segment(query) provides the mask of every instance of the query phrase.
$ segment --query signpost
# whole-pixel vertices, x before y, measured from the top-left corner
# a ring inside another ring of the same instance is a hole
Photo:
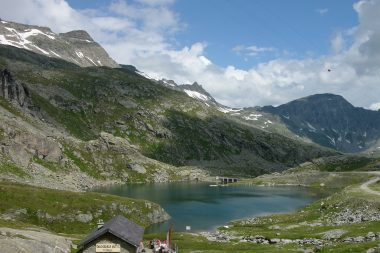
[[[120,244],[108,243],[99,243],[97,244],[96,245],[96,252],[121,252],[121,249]]]

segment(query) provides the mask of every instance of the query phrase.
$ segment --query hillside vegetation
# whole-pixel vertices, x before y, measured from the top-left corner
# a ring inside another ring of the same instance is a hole
[[[129,219],[145,227],[168,219],[169,215],[158,205],[149,201],[132,199],[105,194],[91,192],[79,193],[42,188],[6,182],[0,182],[0,224],[6,227],[12,226],[12,223],[27,226],[33,225],[45,228],[56,233],[77,234],[85,234],[92,230],[96,225],[99,219],[108,220],[117,215],[123,215]]]
[[[199,177],[208,173],[251,176],[273,171],[279,171],[318,157],[332,155],[336,153],[311,144],[307,144],[242,124],[219,111],[214,107],[189,97],[183,92],[170,89],[145,78],[126,68],[89,67],[83,68],[61,60],[50,58],[24,50],[6,46],[0,46],[0,69],[7,69],[8,81],[17,93],[14,97],[0,97],[1,102],[2,120],[0,127],[4,147],[1,156],[2,163],[14,164],[13,172],[25,173],[34,178],[30,173],[31,168],[44,174],[70,173],[74,171],[82,178],[73,188],[91,187],[90,182],[109,180],[128,182],[181,180]],[[208,170],[195,171],[196,168]]]

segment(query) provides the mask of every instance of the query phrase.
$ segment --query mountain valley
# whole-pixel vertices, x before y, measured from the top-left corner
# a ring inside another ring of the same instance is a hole
[[[231,108],[221,104],[197,82],[190,84],[178,84],[168,79],[155,80],[134,66],[118,64],[108,54],[87,32],[78,30],[65,33],[55,33],[48,28],[0,20],[0,245],[13,250],[24,244],[30,250],[45,248],[49,251],[58,243],[65,249],[59,252],[77,252],[75,247],[84,234],[96,225],[96,219],[108,219],[119,214],[123,215],[145,227],[170,219],[170,215],[158,204],[145,200],[127,198],[91,191],[98,187],[113,185],[204,181],[213,183],[209,189],[219,189],[214,184],[216,176],[228,176],[239,178],[238,184],[262,186],[308,187],[320,190],[327,197],[292,213],[274,215],[236,221],[219,228],[216,233],[175,233],[174,240],[187,252],[250,252],[253,248],[259,252],[315,252],[333,250],[340,245],[347,249],[343,235],[358,249],[375,248],[380,237],[378,227],[380,220],[379,202],[375,195],[363,190],[364,186],[376,193],[380,164],[380,112],[352,106],[343,96],[331,94],[315,94],[277,106]],[[340,237],[329,236],[336,227],[341,231]],[[155,235],[147,235],[145,239],[153,239]],[[347,213],[352,220],[344,219]]]

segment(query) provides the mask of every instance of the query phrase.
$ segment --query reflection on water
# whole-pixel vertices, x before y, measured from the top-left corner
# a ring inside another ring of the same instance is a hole
[[[232,220],[246,218],[266,214],[282,212],[290,212],[307,204],[321,197],[321,193],[302,187],[262,187],[245,185],[221,187],[210,187],[208,183],[165,183],[160,184],[131,184],[120,186],[114,186],[95,190],[97,191],[134,198],[151,200],[161,205],[172,217],[169,221],[149,227],[146,232],[165,232],[171,223],[175,231],[184,231],[186,226],[191,226],[192,231],[200,231],[211,230]]]

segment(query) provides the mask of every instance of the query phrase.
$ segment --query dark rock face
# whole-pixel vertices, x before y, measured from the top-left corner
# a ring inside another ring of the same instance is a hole
[[[277,107],[267,106],[258,109],[264,112],[275,114],[281,117],[284,123],[295,133],[301,136],[306,136],[318,144],[346,152],[360,152],[371,146],[374,142],[380,138],[380,111],[373,111],[362,108],[355,107],[342,97],[337,95],[329,94],[319,94],[299,99]]]
[[[13,101],[17,101],[18,104],[23,107],[25,104],[29,102],[30,98],[30,94],[29,90],[25,84],[21,83],[18,82],[14,80],[11,73],[6,69],[5,69],[1,71],[0,72],[0,80],[1,78],[0,87],[0,97],[2,97],[7,100]]]

